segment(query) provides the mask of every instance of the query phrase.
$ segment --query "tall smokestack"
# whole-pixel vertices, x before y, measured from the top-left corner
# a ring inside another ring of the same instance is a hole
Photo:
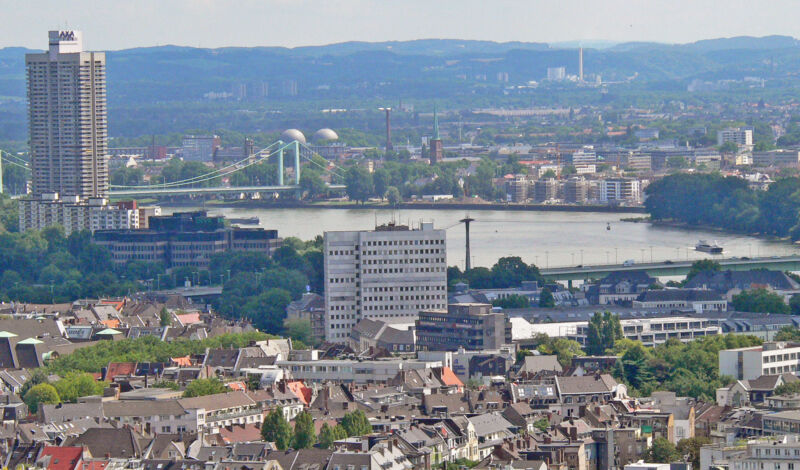
[[[388,152],[394,149],[391,140],[391,124],[390,117],[392,108],[378,108],[385,111],[385,116],[386,138],[386,151]]]
[[[584,80],[584,74],[583,69],[584,71],[583,64],[583,49],[581,46],[579,49],[579,80],[582,81]]]
[[[466,234],[466,252],[465,271],[469,271],[471,268],[470,238],[470,223],[476,219],[470,218],[468,214],[465,218],[459,221],[465,224]]]

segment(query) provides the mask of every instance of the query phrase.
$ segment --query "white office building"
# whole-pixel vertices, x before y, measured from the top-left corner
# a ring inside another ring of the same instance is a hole
[[[767,342],[760,346],[749,347],[725,350],[720,351],[719,358],[720,375],[727,375],[740,380],[752,380],[764,375],[773,375],[785,373],[796,373],[800,362],[800,344],[796,343],[774,342]]]
[[[595,151],[590,147],[585,147],[574,152],[573,153],[571,159],[573,166],[577,167],[581,166],[582,167],[589,165],[593,165],[597,163],[597,156]]]
[[[789,433],[793,431],[787,430],[778,432],[783,435],[773,438],[747,441],[746,452],[730,457],[728,468],[732,470],[794,470],[800,467],[800,437]]]
[[[328,341],[342,342],[347,340],[354,325],[363,318],[378,320],[391,324],[413,324],[421,310],[446,309],[447,303],[446,230],[434,229],[433,223],[421,223],[419,228],[391,224],[378,227],[372,231],[358,231],[324,232],[325,315],[325,336]]]
[[[221,143],[220,137],[216,135],[188,135],[183,137],[182,142],[182,155],[184,160],[189,161],[209,162],[213,161],[215,154]]]
[[[749,146],[753,145],[753,130],[744,128],[726,128],[717,132],[717,145],[721,145],[727,142],[732,142],[742,146]]]
[[[637,203],[641,201],[641,186],[639,181],[635,179],[619,178],[599,180],[599,199],[603,202],[630,202]]]

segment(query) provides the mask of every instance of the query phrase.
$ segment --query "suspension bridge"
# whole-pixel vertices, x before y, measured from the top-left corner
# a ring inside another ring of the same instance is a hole
[[[278,141],[252,155],[204,174],[179,180],[159,183],[135,185],[110,185],[110,194],[111,198],[211,195],[231,195],[272,193],[290,191],[301,191],[301,162],[306,162],[321,169],[325,173],[344,180],[344,169],[331,162],[322,163],[313,157],[320,155],[305,144],[295,140],[291,142]],[[277,184],[267,185],[225,186],[209,186],[210,183],[215,183],[255,165],[268,161],[273,158],[277,161]],[[22,168],[30,172],[30,164],[18,156],[0,149],[0,194],[3,190],[2,166],[6,164]],[[293,158],[293,182],[286,181],[285,163],[287,158]],[[342,190],[346,187],[341,184],[325,184],[328,190]]]

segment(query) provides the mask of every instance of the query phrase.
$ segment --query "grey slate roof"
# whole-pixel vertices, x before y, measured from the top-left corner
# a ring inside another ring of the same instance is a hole
[[[695,288],[690,289],[669,289],[649,290],[642,293],[637,297],[637,301],[644,302],[673,301],[719,301],[723,300],[722,295],[717,291]]]

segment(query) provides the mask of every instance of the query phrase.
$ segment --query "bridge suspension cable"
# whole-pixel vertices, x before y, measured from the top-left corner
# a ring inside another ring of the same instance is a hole
[[[265,156],[262,153],[266,151],[280,143],[280,140],[254,154],[260,157],[253,161],[248,162],[251,158],[250,156],[210,172],[181,180],[167,182],[148,185],[109,185],[113,188],[138,189],[149,188],[158,188],[184,185],[207,181],[211,179],[229,174],[240,170],[254,164],[259,163],[277,153],[273,152]],[[226,171],[233,168],[234,170],[230,172]]]
[[[338,177],[343,178],[343,176],[331,169],[325,167],[317,162],[302,151],[310,152],[313,155],[320,155],[301,143],[296,141],[285,143],[278,141],[255,153],[256,158],[251,161],[251,156],[205,174],[192,177],[176,181],[146,185],[111,185],[112,188],[125,189],[150,189],[169,188],[189,185],[208,181],[235,173],[251,166],[262,162],[296,145],[301,150],[298,156],[325,170]],[[269,152],[265,156],[263,152]],[[334,168],[337,168],[334,163]]]

